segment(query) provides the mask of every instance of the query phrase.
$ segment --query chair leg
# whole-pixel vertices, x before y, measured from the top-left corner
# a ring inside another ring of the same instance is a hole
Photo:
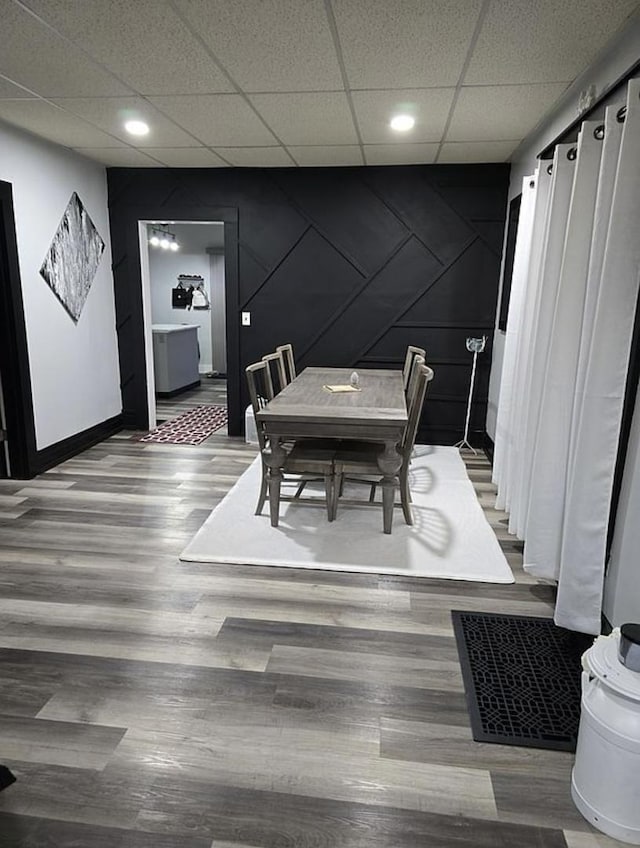
[[[385,534],[391,534],[392,530],[393,512],[395,496],[395,481],[392,479],[385,478],[382,483],[383,511],[383,530]]]
[[[335,507],[334,502],[334,476],[331,472],[324,475],[325,483],[325,492],[328,521],[333,521],[335,516],[334,511]]]
[[[263,461],[262,466],[262,475],[260,491],[257,506],[255,511],[255,515],[260,515],[264,506],[266,499],[268,488],[268,472],[267,467]]]
[[[369,499],[369,503],[373,503],[375,500],[375,496],[377,487],[377,483],[373,482],[371,485]]]
[[[401,501],[405,522],[409,525],[413,525],[413,522],[411,506],[411,495],[408,482],[408,470],[400,472],[400,489]]]
[[[332,503],[331,516],[330,520],[332,521],[336,519],[337,514],[338,502],[341,492],[341,487],[342,489],[344,475],[339,473],[334,473],[332,476],[332,492],[331,497]]]

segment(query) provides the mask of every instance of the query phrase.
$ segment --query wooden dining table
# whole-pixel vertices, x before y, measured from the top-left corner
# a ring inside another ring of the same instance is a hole
[[[402,372],[396,370],[358,369],[359,391],[347,392],[332,392],[323,387],[327,385],[348,385],[353,371],[347,368],[307,367],[255,416],[269,440],[270,449],[265,459],[269,469],[269,493],[271,526],[278,526],[280,494],[286,452],[283,443],[291,440],[305,438],[355,440],[381,444],[378,463],[382,481],[383,501],[383,525],[385,534],[391,532],[393,509],[397,476],[402,462],[398,447],[407,424],[407,413]]]

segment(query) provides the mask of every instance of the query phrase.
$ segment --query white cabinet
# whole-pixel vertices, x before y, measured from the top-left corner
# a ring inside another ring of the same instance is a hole
[[[181,390],[199,383],[199,370],[198,325],[189,325],[153,324],[152,328],[155,381],[155,389],[158,394],[174,394]]]

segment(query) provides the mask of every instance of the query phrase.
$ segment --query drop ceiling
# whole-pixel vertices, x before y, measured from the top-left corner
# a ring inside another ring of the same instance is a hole
[[[570,83],[589,66],[640,5],[637,0],[165,0],[0,0],[0,119],[110,166],[158,167],[301,166],[508,161],[515,148],[546,115]],[[411,113],[416,119],[414,130],[400,136],[387,126],[392,114]],[[142,118],[151,128],[147,137],[133,138],[122,127],[127,118]]]

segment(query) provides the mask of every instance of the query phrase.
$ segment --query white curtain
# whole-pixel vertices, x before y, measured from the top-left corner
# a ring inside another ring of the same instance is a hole
[[[510,530],[525,539],[525,568],[535,575],[559,581],[555,623],[584,632],[599,633],[607,527],[627,368],[640,275],[640,80],[629,83],[626,120],[619,123],[616,108],[608,109],[603,141],[594,121],[583,124],[577,146],[557,146],[546,201],[543,189],[544,162],[537,177],[537,195],[533,216],[518,232],[516,254],[527,258],[519,295],[508,316],[507,341],[504,366],[509,376],[501,385],[496,441],[498,505],[510,510]],[[508,389],[503,409],[502,387]]]
[[[626,117],[623,126],[599,285],[595,294],[591,326],[583,334],[580,356],[580,393],[575,396],[570,454],[572,461],[568,478],[555,621],[560,625],[591,633],[599,633],[600,626],[604,570],[609,514],[630,350],[640,279],[640,79],[629,82]]]
[[[522,194],[514,258],[505,342],[496,425],[496,435],[493,468],[493,479],[498,485],[498,497],[502,499],[498,508],[504,509],[504,495],[507,485],[512,455],[516,444],[513,427],[513,396],[517,389],[515,379],[522,318],[525,312],[523,305],[527,289],[527,277],[529,264],[537,191],[537,175],[523,178]]]
[[[523,325],[518,350],[518,372],[516,380],[518,385],[531,384],[531,371],[534,361],[534,341],[539,309],[541,272],[548,227],[549,204],[552,185],[552,166],[545,165],[539,169],[535,216],[530,257],[527,288],[524,303]],[[524,461],[522,434],[516,442],[521,447],[514,470],[514,491],[509,530],[522,538],[522,517],[526,515],[528,500],[528,487],[524,482],[528,475],[528,464]],[[530,396],[528,392],[515,407],[514,432],[520,434],[524,432],[527,422]]]
[[[524,522],[525,547],[524,552],[524,568],[538,576],[557,579],[562,533],[567,463],[579,353],[583,327],[582,322],[586,295],[588,266],[603,142],[595,136],[598,123],[584,122],[576,148],[571,148],[572,156],[577,153],[560,270],[556,283],[555,299],[549,293],[549,305],[554,308],[549,330],[546,362],[539,362],[542,383],[530,465],[529,490],[535,493],[535,499],[531,501]]]
[[[553,304],[557,291],[575,162],[571,155],[572,145],[558,145],[555,152],[539,257],[535,266],[531,268],[532,294],[531,310],[525,318],[529,331],[522,344],[527,346],[522,355],[523,364],[519,384],[523,394],[517,406],[516,430],[519,443],[512,475],[509,530],[523,537],[529,499],[532,455],[543,385],[543,375],[551,333]]]

